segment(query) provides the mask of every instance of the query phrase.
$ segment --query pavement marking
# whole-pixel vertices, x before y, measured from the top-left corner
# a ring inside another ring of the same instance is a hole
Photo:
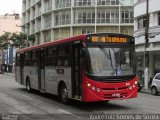
[[[11,89],[5,88],[3,89],[9,91]]]
[[[24,97],[30,100],[34,100],[30,97],[25,95],[21,95]]]
[[[76,117],[80,119],[82,119],[82,118],[69,112],[62,109],[59,109],[57,110],[70,115]]]
[[[152,99],[143,97],[142,99],[150,100],[154,101],[158,101],[158,102],[160,101],[156,99]]]

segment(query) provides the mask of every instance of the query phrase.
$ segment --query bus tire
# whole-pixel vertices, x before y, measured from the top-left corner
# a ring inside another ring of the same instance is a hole
[[[63,83],[60,87],[59,96],[62,103],[67,104],[69,103],[68,95],[68,91],[66,85],[64,84]]]
[[[27,78],[26,83],[26,89],[29,94],[31,91],[32,91],[29,78]]]

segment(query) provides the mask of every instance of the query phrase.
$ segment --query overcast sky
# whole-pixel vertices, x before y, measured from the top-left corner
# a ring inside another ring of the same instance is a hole
[[[22,0],[0,0],[0,15],[4,15],[6,13],[12,14],[13,12],[20,13],[21,15],[22,5]]]

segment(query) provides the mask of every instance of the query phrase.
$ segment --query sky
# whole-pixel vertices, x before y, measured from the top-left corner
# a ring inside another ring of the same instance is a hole
[[[17,13],[21,14],[22,8],[22,0],[0,0],[0,15],[4,15],[5,13],[14,14],[12,13]]]

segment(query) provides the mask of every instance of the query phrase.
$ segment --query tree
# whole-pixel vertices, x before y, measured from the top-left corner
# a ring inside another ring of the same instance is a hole
[[[5,34],[1,35],[0,38],[0,48],[5,49],[7,49],[9,44],[11,44],[9,42],[11,41],[9,41],[12,34],[9,32],[5,32]]]
[[[0,49],[7,49],[9,45],[10,46],[18,48],[24,48],[26,45],[27,35],[25,33],[19,32],[21,33],[17,33],[13,32],[15,33],[5,32],[4,34],[0,36]],[[34,41],[35,39],[36,38],[32,35],[33,36],[28,36],[28,40],[30,41]]]
[[[12,33],[12,37],[11,35],[10,39],[13,43],[10,45],[15,47],[18,48],[24,48],[26,46],[26,42],[25,42],[27,38],[27,35],[24,33],[23,33],[19,32],[21,33],[16,34],[18,33]]]

